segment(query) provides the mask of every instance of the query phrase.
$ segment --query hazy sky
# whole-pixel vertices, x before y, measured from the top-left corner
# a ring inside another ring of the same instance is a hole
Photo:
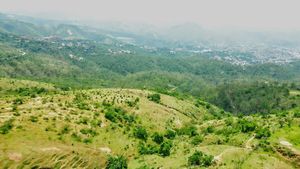
[[[300,0],[0,0],[0,12],[14,12],[39,16],[49,16],[57,18],[62,17],[66,17],[70,19],[82,19],[108,21],[119,21],[142,22],[150,23],[158,25],[162,25],[189,22],[195,22],[205,27],[221,27],[236,28],[259,29],[295,29],[300,30]]]

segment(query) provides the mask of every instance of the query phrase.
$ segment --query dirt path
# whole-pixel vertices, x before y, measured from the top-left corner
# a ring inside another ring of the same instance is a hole
[[[251,149],[252,150],[251,142],[255,137],[255,135],[254,135],[246,141],[245,146],[246,149]]]
[[[223,152],[216,156],[214,156],[214,161],[218,162],[222,161],[222,158],[223,154],[224,154],[230,151],[236,149],[240,149],[237,147],[233,147],[235,148],[230,148],[223,151]]]
[[[279,141],[280,144],[291,151],[298,156],[300,156],[300,151],[293,147],[293,143],[292,145],[290,142],[283,140]]]
[[[245,148],[239,147],[235,147],[224,150],[223,152],[216,156],[214,156],[214,161],[218,162],[218,163],[222,161],[222,157],[224,154],[236,149],[247,149],[251,151],[253,150],[252,146],[251,145],[252,140],[256,137],[255,136],[254,134],[252,137],[248,139],[245,143]]]

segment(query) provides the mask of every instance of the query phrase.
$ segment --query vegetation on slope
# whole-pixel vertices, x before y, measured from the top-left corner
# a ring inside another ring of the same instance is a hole
[[[10,79],[1,79],[0,118],[1,116],[0,127],[1,131],[0,138],[1,157],[0,162],[3,167],[63,167],[112,168],[116,167],[141,168],[163,167],[168,168],[187,168],[195,166],[203,166],[211,168],[232,168],[237,167],[246,168],[255,164],[256,168],[262,168],[269,165],[280,168],[293,168],[298,165],[299,149],[299,144],[296,138],[299,131],[299,119],[296,108],[284,113],[264,116],[254,115],[239,117],[233,116],[208,103],[191,98],[182,100],[166,95],[141,90],[127,89],[100,89],[64,91],[51,85],[29,81],[22,81]],[[157,98],[160,96],[159,103],[151,97]],[[284,131],[289,135],[279,134]],[[257,160],[262,162],[257,164]]]

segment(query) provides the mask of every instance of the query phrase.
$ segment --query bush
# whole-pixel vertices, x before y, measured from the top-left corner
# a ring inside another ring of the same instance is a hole
[[[77,123],[79,124],[83,124],[87,125],[89,121],[89,118],[87,117],[81,117]]]
[[[112,122],[116,122],[117,118],[117,114],[116,113],[111,111],[107,111],[106,113],[105,111],[105,118],[111,121]]]
[[[134,131],[134,136],[139,139],[146,141],[148,137],[148,134],[146,129],[140,126],[139,126],[135,128]]]
[[[268,152],[272,152],[273,150],[270,144],[270,142],[269,142],[265,139],[263,139],[259,142],[258,147],[259,147],[263,149],[264,151]]]
[[[102,120],[94,119],[90,122],[91,126],[96,127],[101,127],[102,122],[100,121]]]
[[[299,112],[295,112],[294,115],[295,118],[300,118],[300,110]]]
[[[117,157],[110,156],[107,161],[106,169],[126,169],[128,168],[127,159],[125,157],[121,156],[115,156]]]
[[[200,166],[207,167],[211,165],[213,161],[213,156],[209,155],[207,155],[203,153],[200,151],[196,151],[195,153],[188,158],[188,164],[191,165],[195,165]]]
[[[187,125],[189,126],[185,126],[179,129],[178,132],[179,135],[187,135],[192,137],[198,135],[197,130],[197,128],[193,125]]]
[[[231,117],[225,119],[225,123],[227,126],[231,126],[234,122],[234,119]]]
[[[139,98],[137,98],[133,101],[128,101],[127,99],[126,104],[130,107],[135,107],[139,101]]]
[[[72,133],[71,138],[76,141],[78,142],[82,142],[80,141],[82,140],[80,136],[75,133]]]
[[[19,105],[23,104],[23,99],[19,98],[18,98],[14,100],[13,103],[15,105]]]
[[[62,134],[68,134],[71,130],[70,126],[68,125],[66,125],[61,129],[60,134],[64,135]]]
[[[239,126],[241,130],[241,131],[245,133],[250,132],[255,130],[257,126],[255,122],[254,124],[254,122],[243,119],[239,121]]]
[[[161,94],[152,94],[148,96],[148,99],[151,101],[158,103],[160,103],[161,98],[160,95]]]
[[[91,129],[82,129],[79,131],[83,134],[93,136],[93,137],[97,135],[98,134],[95,130]]]
[[[270,137],[271,136],[271,132],[270,131],[268,128],[261,128],[257,130],[256,135],[255,137],[259,139],[264,138]]]
[[[35,123],[38,122],[38,117],[34,116],[30,116],[30,121]]]
[[[169,139],[174,139],[176,136],[176,132],[173,130],[168,129],[165,134],[164,136]]]
[[[208,126],[205,131],[207,133],[213,133],[214,132],[214,128],[212,126]]]
[[[156,132],[152,135],[152,140],[158,144],[161,144],[164,140],[163,136],[160,134]]]
[[[148,166],[146,165],[142,165],[144,166],[140,166],[139,168],[136,169],[152,169]]]
[[[116,122],[118,121],[122,122],[131,123],[135,122],[135,116],[131,115],[128,115],[125,110],[122,109],[117,107],[108,107],[106,110],[105,114],[105,118],[106,118],[112,122]]]
[[[0,128],[0,132],[1,134],[5,134],[9,133],[9,132],[13,127],[13,120],[9,120],[5,122],[4,123]]]
[[[172,146],[172,142],[170,141],[165,141],[167,142],[163,142],[161,145],[159,150],[159,154],[164,157],[167,156],[171,155],[170,154],[170,153]]]
[[[138,150],[141,155],[150,154],[154,154],[159,152],[159,147],[156,145],[149,145],[151,144],[145,145],[144,143],[140,143],[138,146]]]
[[[125,115],[127,114],[123,115],[123,117],[122,117],[124,121],[126,121],[128,123],[134,123],[136,119],[137,118],[133,115]]]
[[[85,138],[84,140],[83,138],[83,143],[87,144],[92,143],[92,139],[90,138]]]
[[[200,135],[198,135],[194,137],[191,142],[193,145],[197,145],[203,141],[203,137]]]

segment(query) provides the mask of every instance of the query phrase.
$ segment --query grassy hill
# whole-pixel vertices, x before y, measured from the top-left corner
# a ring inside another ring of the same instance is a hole
[[[170,96],[145,90],[113,88],[63,91],[51,84],[29,81],[1,78],[0,83],[0,163],[3,168],[108,168],[113,158],[122,156],[127,162],[129,168],[197,168],[197,151],[204,153],[207,158],[207,168],[295,168],[299,167],[300,158],[299,125],[300,120],[299,109],[295,108],[281,115],[272,115],[266,116],[256,115],[240,117],[235,117],[212,105],[203,101],[192,98],[180,99]]]

